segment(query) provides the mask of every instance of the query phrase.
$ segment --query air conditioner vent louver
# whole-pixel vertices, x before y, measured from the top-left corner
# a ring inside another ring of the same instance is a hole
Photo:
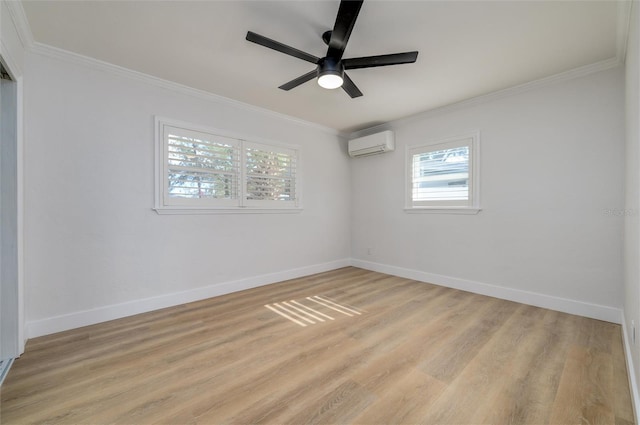
[[[368,156],[393,151],[395,147],[394,139],[394,135],[392,131],[384,131],[382,132],[350,140],[348,144],[348,151],[350,156],[355,158],[358,157]]]

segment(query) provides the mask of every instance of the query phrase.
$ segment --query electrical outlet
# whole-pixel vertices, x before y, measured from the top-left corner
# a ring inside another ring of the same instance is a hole
[[[368,256],[372,255],[373,250],[371,249],[373,248],[369,247],[367,249],[367,255],[370,255]]]
[[[636,345],[636,332],[635,321],[633,320],[631,321],[632,339],[632,345]]]

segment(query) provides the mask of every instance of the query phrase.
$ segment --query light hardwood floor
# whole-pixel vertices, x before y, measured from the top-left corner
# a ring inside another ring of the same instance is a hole
[[[22,357],[16,360],[1,390],[0,421],[4,424],[48,423],[135,424],[157,423],[248,424],[258,423],[461,424],[631,424],[633,418],[619,324],[617,325],[353,268],[347,268],[30,340]],[[264,306],[283,312],[284,300],[289,303],[289,315],[305,326],[294,322]],[[299,312],[313,308],[317,319]]]

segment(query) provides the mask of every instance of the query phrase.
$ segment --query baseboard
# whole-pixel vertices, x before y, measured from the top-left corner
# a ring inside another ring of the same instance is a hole
[[[247,278],[169,294],[86,310],[35,321],[27,322],[25,328],[27,338],[32,338],[134,315],[235,292],[328,271],[351,265],[350,259],[343,259],[330,262]]]
[[[378,272],[452,288],[535,306],[619,324],[621,323],[621,310],[617,308],[589,303],[532,292],[447,276],[394,266],[355,259],[351,259],[352,266]]]
[[[640,407],[640,398],[637,380],[636,379],[635,371],[632,354],[630,341],[628,336],[629,334],[625,318],[624,311],[621,317],[621,325],[623,337],[623,343],[630,389],[631,389],[631,395],[632,405],[634,413],[635,423],[640,425],[640,418],[638,410]]]
[[[494,297],[620,324],[622,318],[621,311],[616,308],[588,303],[510,288],[415,270],[355,259],[344,259],[331,262],[314,265],[217,284],[181,292],[174,293],[81,311],[29,322],[25,326],[25,333],[28,339],[120,318],[248,289],[345,267],[352,266],[383,273]]]

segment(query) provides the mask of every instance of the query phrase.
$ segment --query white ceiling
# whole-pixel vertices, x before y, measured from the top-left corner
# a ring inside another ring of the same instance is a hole
[[[620,52],[625,28],[624,3],[612,1],[365,1],[345,52],[345,58],[419,50],[418,61],[414,64],[348,71],[349,75],[363,93],[363,97],[352,99],[341,90],[324,90],[313,80],[288,92],[280,90],[278,86],[313,69],[311,64],[246,41],[246,32],[250,30],[320,57],[325,56],[326,48],[320,37],[323,32],[333,27],[339,1],[39,1],[27,0],[23,5],[35,41],[114,64],[140,72],[343,131],[353,131],[613,58]]]

